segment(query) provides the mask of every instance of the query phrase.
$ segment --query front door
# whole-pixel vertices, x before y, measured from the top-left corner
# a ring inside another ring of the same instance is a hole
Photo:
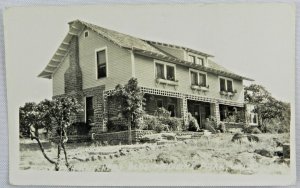
[[[206,118],[209,116],[209,107],[205,106],[207,105],[202,105],[199,104],[195,105],[194,106],[194,117],[196,118],[199,125],[199,127],[203,129],[205,125]]]

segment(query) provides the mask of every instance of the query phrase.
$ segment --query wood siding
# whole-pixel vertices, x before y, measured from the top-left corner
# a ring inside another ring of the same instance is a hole
[[[66,57],[57,70],[53,75],[52,82],[53,83],[52,86],[53,96],[61,95],[65,93],[64,84],[65,83],[64,79],[64,75],[69,66],[69,55],[68,53]]]
[[[83,34],[79,37],[79,50],[80,66],[82,71],[83,79],[83,89],[94,87],[101,85],[106,85],[106,90],[113,89],[118,84],[125,84],[130,79],[132,74],[131,69],[131,56],[129,51],[122,48],[104,38],[97,34],[93,31],[89,30],[89,36],[85,38]],[[107,67],[108,65],[107,74],[107,78],[96,79],[96,57],[95,57],[97,49],[102,49],[107,47]]]
[[[200,95],[212,98],[227,100],[237,102],[244,102],[243,93],[243,80],[233,80],[233,86],[238,92],[231,98],[220,95],[220,90],[219,86],[220,84],[218,75],[207,73],[207,83],[209,86],[209,90],[205,94],[202,92],[199,93],[192,90],[191,88],[190,79],[189,68],[180,65],[176,65],[176,79],[180,82],[176,90],[173,86],[165,86],[165,87],[161,84],[156,85],[155,78],[155,73],[154,60],[150,58],[145,57],[136,55],[135,58],[135,74],[138,79],[140,86],[159,89],[179,92],[183,93],[188,94]]]

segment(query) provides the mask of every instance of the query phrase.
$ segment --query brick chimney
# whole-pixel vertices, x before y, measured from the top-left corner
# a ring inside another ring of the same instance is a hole
[[[77,93],[82,91],[82,74],[81,69],[79,63],[79,41],[78,36],[73,35],[71,41],[70,40],[69,55],[69,67],[66,71],[64,75],[65,83],[65,92],[66,94],[73,93]]]

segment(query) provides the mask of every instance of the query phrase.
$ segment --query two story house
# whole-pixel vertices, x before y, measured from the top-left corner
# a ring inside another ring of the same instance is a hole
[[[171,112],[171,116],[182,118],[186,122],[188,111],[194,116],[202,127],[206,117],[214,116],[218,122],[223,121],[232,113],[244,110],[244,101],[243,80],[253,80],[232,72],[217,64],[212,60],[213,56],[209,54],[185,47],[169,44],[145,40],[87,23],[79,20],[69,22],[69,31],[46,67],[39,75],[39,77],[53,79],[53,97],[68,95],[74,96],[85,105],[85,111],[77,116],[75,121],[86,122],[91,121],[93,125],[91,132],[98,133],[107,131],[107,122],[109,118],[117,114],[114,102],[109,97],[117,84],[126,84],[131,77],[136,77],[146,99],[145,111],[152,115],[156,109],[162,107]]]

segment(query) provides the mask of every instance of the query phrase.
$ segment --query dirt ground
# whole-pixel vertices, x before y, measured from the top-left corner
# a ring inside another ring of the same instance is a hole
[[[284,143],[289,141],[289,134],[258,134],[259,142],[243,140],[240,142],[231,142],[233,134],[227,133],[200,137],[196,139],[190,139],[178,141],[167,141],[156,143],[139,144],[128,146],[130,145],[104,146],[97,142],[89,143],[77,143],[67,144],[67,150],[69,158],[73,171],[111,172],[182,172],[205,173],[232,174],[243,174],[247,175],[256,174],[264,174],[268,175],[275,174],[288,174],[290,171],[289,160],[284,160],[273,154],[282,151],[282,147],[277,142]],[[54,171],[54,166],[47,161],[43,156],[36,143],[30,140],[22,140],[20,144],[20,169],[25,170],[43,170]],[[44,143],[47,153],[51,158],[55,159],[57,151],[55,144],[48,143]],[[64,164],[64,160],[62,157],[61,162],[61,170],[67,170]],[[261,150],[265,150],[267,154],[256,152]]]

